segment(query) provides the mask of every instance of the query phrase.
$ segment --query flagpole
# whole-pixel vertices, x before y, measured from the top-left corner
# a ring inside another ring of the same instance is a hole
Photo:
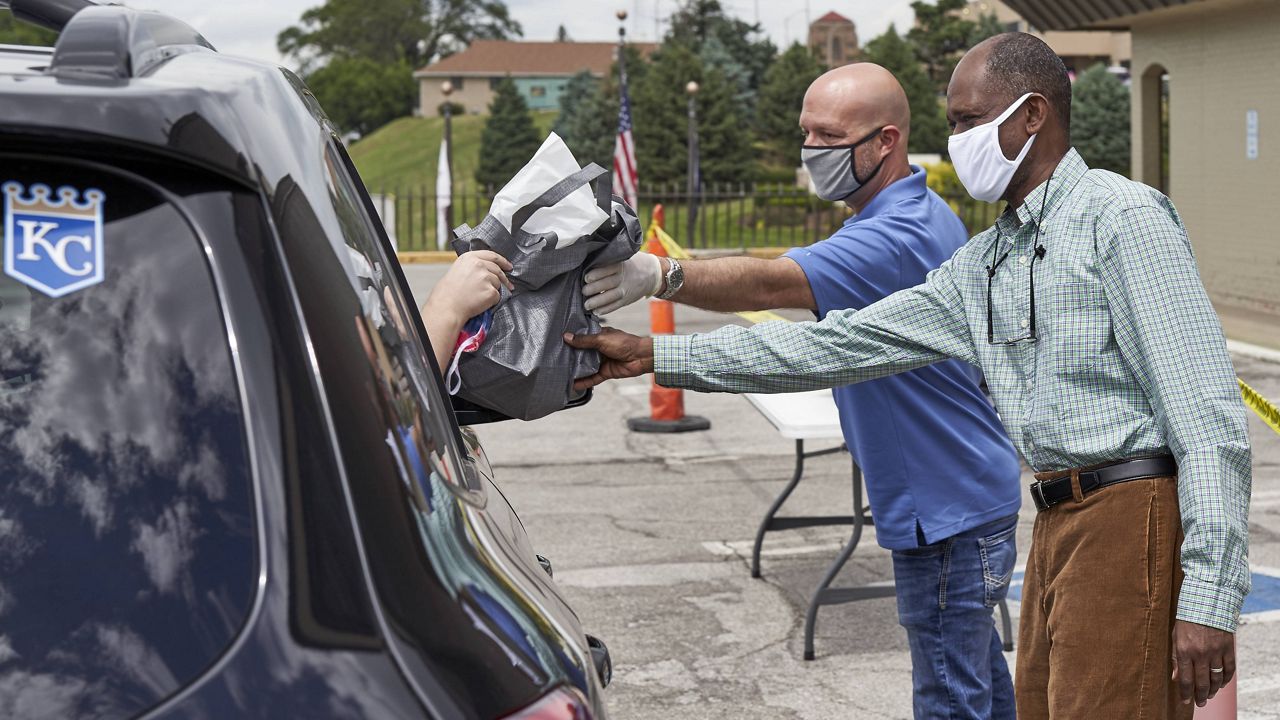
[[[688,97],[687,180],[687,194],[688,202],[686,243],[694,246],[695,240],[694,236],[698,209],[698,197],[700,189],[699,170],[696,96],[699,90],[698,82],[690,80],[685,87]]]
[[[621,197],[638,212],[638,173],[636,167],[634,140],[627,85],[626,64],[626,39],[625,22],[627,15],[626,9],[620,9],[615,13],[619,21],[617,58],[619,77],[619,122],[613,162],[614,192]]]
[[[618,33],[619,37],[618,46],[618,54],[619,74],[620,82],[625,83],[626,74],[625,63],[625,21],[628,16],[626,9],[620,9],[615,13],[620,23]]]
[[[453,228],[452,215],[452,181],[451,104],[450,97],[454,89],[451,81],[445,80],[440,87],[444,98],[443,115],[444,121],[442,151],[443,157],[438,160],[438,167],[442,165],[448,186],[442,190],[438,185],[436,191],[437,213],[437,250],[446,250],[450,245],[449,231]],[[441,172],[437,172],[437,185],[441,179]]]

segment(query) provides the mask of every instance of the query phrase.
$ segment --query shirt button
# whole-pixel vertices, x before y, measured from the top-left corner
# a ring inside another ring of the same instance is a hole
[[[1021,325],[1024,329],[1029,327],[1029,321],[1028,319],[1024,319],[1021,321]]]
[[[1019,264],[1025,266],[1027,265],[1029,261],[1027,256],[1020,256],[1019,259]]]

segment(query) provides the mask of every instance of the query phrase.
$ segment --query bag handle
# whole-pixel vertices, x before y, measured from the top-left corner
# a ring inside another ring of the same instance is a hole
[[[595,163],[590,164],[553,185],[532,201],[519,209],[513,214],[510,232],[514,235],[519,232],[530,217],[539,210],[557,204],[579,188],[606,174],[605,169]],[[608,212],[607,204],[604,209]]]

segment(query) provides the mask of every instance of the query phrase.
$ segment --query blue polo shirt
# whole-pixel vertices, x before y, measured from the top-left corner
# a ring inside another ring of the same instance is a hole
[[[971,365],[949,360],[895,376],[834,389],[846,443],[863,472],[880,545],[891,550],[918,547],[921,535],[927,545],[1018,511],[1020,504],[1020,470],[1016,453],[992,405],[979,388],[980,374]],[[926,171],[913,165],[912,174],[883,189],[868,205],[827,240],[786,253],[805,271],[821,317],[837,309],[862,308],[902,289],[914,287],[969,240],[966,228],[949,206],[926,186]]]

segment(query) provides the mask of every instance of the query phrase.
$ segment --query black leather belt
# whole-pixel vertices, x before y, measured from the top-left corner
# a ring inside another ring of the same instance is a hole
[[[1172,477],[1177,475],[1177,464],[1171,456],[1162,456],[1123,461],[1078,473],[1081,492],[1086,495],[1091,492],[1107,486],[1133,480],[1160,477]],[[1073,498],[1071,475],[1055,479],[1035,482],[1030,487],[1031,494],[1038,511],[1043,511],[1057,504]]]

